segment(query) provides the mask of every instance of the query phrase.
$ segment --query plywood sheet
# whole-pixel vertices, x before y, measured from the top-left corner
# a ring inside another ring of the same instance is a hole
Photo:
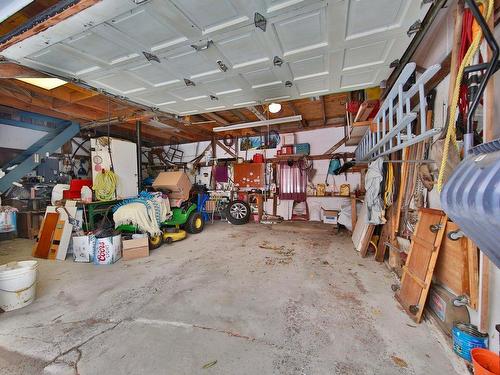
[[[471,307],[475,308],[477,301],[478,275],[478,261],[477,248],[471,240],[464,236],[454,239],[450,238],[449,233],[457,233],[460,229],[458,225],[450,221],[447,224],[435,270],[434,277],[435,282],[444,286],[454,294],[458,296],[465,295],[469,297]]]
[[[59,213],[47,213],[42,223],[39,234],[38,239],[33,249],[33,256],[35,257],[47,259],[48,258],[54,232],[59,219]]]

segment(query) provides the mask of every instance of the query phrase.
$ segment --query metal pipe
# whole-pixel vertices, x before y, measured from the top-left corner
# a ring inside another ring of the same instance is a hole
[[[474,146],[473,131],[473,117],[481,98],[482,97],[489,79],[495,73],[500,53],[499,47],[485,19],[482,15],[475,1],[473,0],[466,0],[466,2],[474,16],[475,19],[483,32],[484,37],[488,45],[492,51],[492,57],[486,72],[482,78],[479,86],[472,102],[469,108],[467,119],[466,134],[464,134],[464,153],[467,154],[470,149]]]
[[[477,64],[469,66],[464,68],[464,75],[466,75],[473,72],[485,70],[489,67],[491,63],[480,63],[482,64]],[[500,70],[500,63],[498,60],[495,67],[495,73],[499,68]]]
[[[141,155],[142,138],[141,125],[142,125],[141,121],[136,121],[136,135],[137,139],[136,142],[137,150],[136,148],[137,166],[138,191],[140,192],[142,189],[142,153]]]

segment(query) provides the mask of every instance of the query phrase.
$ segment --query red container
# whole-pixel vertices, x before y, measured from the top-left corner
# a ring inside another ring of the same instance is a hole
[[[264,155],[260,153],[258,153],[253,155],[253,159],[252,159],[254,163],[264,163]]]
[[[289,146],[283,146],[281,149],[281,154],[284,155],[289,155],[293,154],[293,147],[294,149],[293,145]]]
[[[88,179],[73,179],[70,183],[70,189],[68,190],[63,191],[63,199],[77,199],[81,198],[81,188],[84,186],[92,187],[92,180]]]

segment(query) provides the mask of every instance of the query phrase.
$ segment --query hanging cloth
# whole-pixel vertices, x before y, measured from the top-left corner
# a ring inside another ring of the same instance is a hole
[[[383,179],[383,165],[384,159],[381,157],[370,163],[365,178],[366,193],[365,198],[368,210],[368,223],[376,225],[385,223],[383,216],[383,202],[381,196],[381,183]]]
[[[307,197],[306,191],[307,187],[307,173],[301,166],[302,161],[290,163],[286,161],[281,161],[279,165],[280,187],[279,198],[282,200],[293,200],[297,202],[305,202]]]

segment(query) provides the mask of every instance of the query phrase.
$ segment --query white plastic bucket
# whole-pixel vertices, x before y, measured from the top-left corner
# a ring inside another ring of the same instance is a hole
[[[0,266],[0,308],[5,311],[9,311],[21,308],[30,304],[35,298],[38,262],[36,261],[20,261],[18,262],[11,262]]]

